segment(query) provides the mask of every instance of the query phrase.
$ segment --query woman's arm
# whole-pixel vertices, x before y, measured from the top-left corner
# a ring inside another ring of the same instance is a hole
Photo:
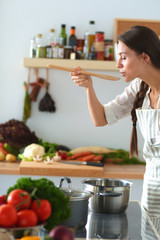
[[[78,86],[85,87],[87,96],[88,106],[89,110],[92,120],[96,127],[97,126],[103,126],[107,124],[107,122],[104,111],[104,106],[101,104],[96,96],[93,86],[92,79],[91,77],[85,75],[81,75],[78,71],[79,70],[81,70],[81,68],[76,68],[75,70],[78,72],[73,72],[71,73],[72,79]]]
[[[95,125],[96,126],[101,126],[110,125],[116,122],[120,119],[129,115],[133,106],[134,99],[136,94],[139,89],[139,86],[141,81],[140,79],[136,79],[130,83],[130,85],[124,89],[123,93],[119,95],[113,100],[104,105],[101,104],[96,96],[96,94],[93,87],[92,78],[88,76],[84,75],[83,74],[82,76],[80,72],[81,68],[76,68],[74,72],[71,73],[72,79],[77,86],[85,87],[87,96],[88,106],[90,114]]]
[[[108,123],[107,122],[104,111],[104,107],[99,101],[96,96],[93,86],[88,87],[90,86],[86,87],[86,91],[88,104],[89,111],[93,122],[94,122],[95,126],[104,126]]]

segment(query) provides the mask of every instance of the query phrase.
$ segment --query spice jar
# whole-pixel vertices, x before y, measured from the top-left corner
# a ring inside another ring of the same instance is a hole
[[[104,60],[104,32],[96,32],[95,37],[95,44],[94,44],[96,55],[96,59],[99,60]]]
[[[70,55],[72,52],[72,47],[70,46],[65,46],[64,49],[64,59],[70,59]]]
[[[37,34],[36,43],[37,43],[36,52],[36,58],[46,58],[46,47],[43,41],[42,34]]]
[[[113,44],[113,40],[111,40],[107,39],[106,41],[105,39],[104,48],[104,59],[107,60],[113,60],[114,58],[114,51]]]

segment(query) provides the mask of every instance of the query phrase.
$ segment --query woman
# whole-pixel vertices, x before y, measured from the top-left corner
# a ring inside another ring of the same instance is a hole
[[[86,91],[89,109],[93,121],[96,126],[102,126],[109,125],[126,116],[131,114],[133,125],[131,137],[130,156],[133,156],[134,153],[138,154],[137,147],[137,143],[136,124],[138,120],[144,139],[144,146],[143,153],[146,164],[146,171],[144,177],[142,200],[142,204],[151,216],[158,216],[160,213],[160,146],[156,147],[152,146],[151,139],[159,135],[160,135],[159,128],[160,121],[159,120],[159,110],[160,106],[159,102],[160,98],[160,41],[155,32],[148,28],[143,26],[135,26],[118,37],[118,45],[117,50],[119,58],[117,64],[117,68],[119,68],[121,74],[126,82],[131,82],[121,95],[117,96],[116,99],[104,105],[101,104],[97,98],[94,90],[91,77],[79,74],[80,68],[75,69],[75,72],[71,72],[72,79],[78,86],[85,87]]]

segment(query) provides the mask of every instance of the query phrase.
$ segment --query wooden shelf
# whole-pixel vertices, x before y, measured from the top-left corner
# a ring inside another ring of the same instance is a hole
[[[74,68],[78,66],[79,66],[84,69],[95,70],[113,71],[117,71],[116,64],[116,62],[114,61],[105,61],[87,60],[77,60],[59,59],[55,59],[37,58],[24,58],[24,66],[28,68],[47,68],[49,64],[57,65],[62,66]]]

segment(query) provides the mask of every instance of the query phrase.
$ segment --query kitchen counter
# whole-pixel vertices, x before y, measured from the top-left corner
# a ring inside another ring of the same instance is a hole
[[[88,211],[87,223],[85,227],[75,231],[75,240],[93,239],[95,240],[102,239],[109,240],[114,239],[119,240],[117,239],[126,240],[156,240],[160,239],[160,235],[156,225],[149,217],[141,206],[139,201],[130,201],[126,211],[120,214],[113,214],[97,213]],[[42,231],[41,234],[43,236],[46,234]]]
[[[19,173],[19,169],[20,161],[17,161],[13,163],[5,161],[1,161],[3,162],[0,162],[0,174],[7,174],[11,175],[9,174],[18,175]]]
[[[80,177],[92,177],[111,178],[115,178],[136,179],[143,179],[143,177],[145,170],[145,166],[143,165],[123,165],[109,164],[105,164],[104,167],[100,167],[81,165],[75,165],[60,163],[57,162],[53,164],[45,164],[41,162],[34,162],[18,161],[14,163],[10,163],[3,161],[5,162],[0,162],[0,174],[4,174],[25,175],[29,175],[50,176],[59,176]]]

